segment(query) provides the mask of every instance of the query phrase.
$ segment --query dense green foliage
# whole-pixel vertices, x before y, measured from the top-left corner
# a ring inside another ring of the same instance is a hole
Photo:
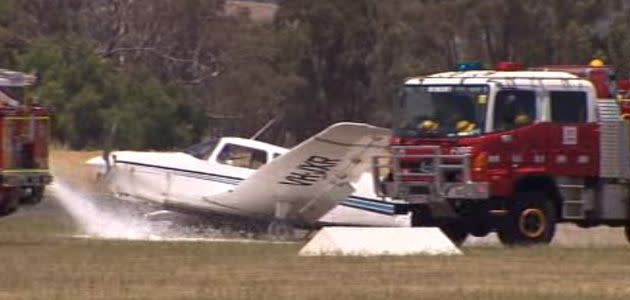
[[[618,67],[620,74],[627,75],[630,68],[630,1],[571,0],[449,0],[445,1],[365,0],[348,1],[326,0],[292,0],[278,1],[274,20],[252,22],[255,9],[226,12],[225,0],[0,0],[0,61],[1,67],[39,73],[41,80],[37,93],[40,100],[55,107],[56,115],[53,133],[56,139],[72,148],[101,148],[115,126],[114,143],[118,148],[146,148],[161,149],[179,147],[206,137],[224,134],[251,135],[269,120],[276,118],[277,122],[262,138],[279,144],[292,144],[338,120],[362,121],[386,125],[391,121],[389,106],[397,88],[405,77],[448,69],[462,61],[479,60],[489,67],[497,61],[514,60],[530,65],[551,64],[582,64],[597,56]]]
[[[68,39],[63,46],[49,39],[34,40],[27,51],[17,57],[20,67],[26,70],[38,70],[44,79],[38,88],[39,97],[46,100],[56,111],[55,126],[53,130],[54,136],[74,148],[94,147],[98,146],[115,123],[125,130],[117,130],[116,141],[126,147],[138,148],[145,146],[163,148],[173,144],[190,142],[192,136],[186,129],[186,115],[180,113],[180,107],[187,106],[177,98],[177,93],[164,87],[162,83],[141,65],[121,73],[110,61],[95,54],[93,46],[82,40]]]

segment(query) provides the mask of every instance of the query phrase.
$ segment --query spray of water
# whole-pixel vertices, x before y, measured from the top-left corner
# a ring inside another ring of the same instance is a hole
[[[67,211],[79,225],[84,234],[94,237],[101,238],[124,239],[153,239],[155,235],[148,221],[141,218],[135,217],[130,214],[122,214],[119,212],[106,211],[98,207],[89,197],[74,190],[62,183],[56,182],[49,188],[54,197]]]
[[[107,209],[93,196],[78,191],[63,183],[57,181],[48,189],[52,195],[64,208],[78,224],[82,232],[81,236],[89,238],[137,240],[168,241],[228,241],[251,242],[250,240],[227,238],[213,228],[206,226],[195,226],[186,225],[178,226],[170,222],[167,226],[162,226],[146,219],[143,215],[131,209],[126,209],[124,205],[118,209]],[[124,204],[119,201],[109,204]],[[112,199],[103,199],[103,201],[116,201]]]

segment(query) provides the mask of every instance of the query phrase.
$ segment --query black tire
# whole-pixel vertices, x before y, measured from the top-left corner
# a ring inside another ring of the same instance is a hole
[[[466,227],[460,222],[454,222],[439,227],[445,235],[459,248],[465,241],[469,233]]]
[[[35,186],[37,187],[32,187],[32,191],[30,195],[19,200],[22,204],[33,205],[40,203],[42,201],[44,194],[45,187],[43,186]]]
[[[517,194],[514,199],[513,205],[497,231],[498,236],[502,244],[510,246],[520,245],[524,246],[550,243],[555,233],[557,218],[555,206],[552,197],[541,191],[530,191]]]
[[[16,212],[18,208],[16,207],[6,207],[2,206],[4,207],[0,207],[0,217],[3,217],[8,216]]]
[[[628,242],[630,243],[630,223],[627,223],[625,227],[625,235]]]
[[[488,235],[492,230],[492,228],[485,224],[476,224],[470,228],[470,234],[475,237],[484,237]]]
[[[8,216],[8,215],[12,214],[17,211],[19,203],[19,198],[14,195],[16,194],[11,192],[5,191],[5,193],[1,195],[0,196],[0,217]]]

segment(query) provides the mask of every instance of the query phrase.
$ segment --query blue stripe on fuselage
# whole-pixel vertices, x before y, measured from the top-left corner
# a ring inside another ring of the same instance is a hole
[[[212,173],[208,173],[197,171],[188,170],[170,167],[140,163],[127,161],[117,160],[116,163],[122,163],[132,165],[145,167],[149,168],[153,168],[171,171],[179,175],[195,178],[207,180],[236,185],[245,179],[241,178]]]

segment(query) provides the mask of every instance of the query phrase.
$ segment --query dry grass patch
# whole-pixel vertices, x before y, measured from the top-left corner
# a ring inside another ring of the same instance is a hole
[[[46,230],[36,229],[40,234],[20,234],[42,226],[43,220],[33,222],[30,226],[24,217],[18,219],[19,226],[10,225],[12,217],[0,220],[0,258],[4,263],[4,271],[0,275],[0,299],[202,299],[387,299],[396,298],[455,299],[624,299],[630,296],[630,287],[627,282],[630,271],[630,247],[598,248],[532,248],[526,249],[468,248],[465,256],[449,257],[308,258],[297,257],[301,244],[177,242],[141,242],[89,240],[65,238]],[[49,228],[63,229],[61,225],[51,223]]]
[[[595,247],[547,247],[522,249],[486,248],[465,248],[466,255],[457,257],[302,258],[296,255],[302,244],[102,241],[66,237],[75,230],[71,221],[50,198],[40,205],[22,210],[15,215],[0,220],[0,257],[4,268],[0,276],[0,299],[303,299],[594,299],[627,299],[630,295],[630,247],[621,245]],[[62,180],[87,185],[93,180],[82,161],[101,153],[53,151],[53,170]],[[583,231],[571,237],[579,240]]]

